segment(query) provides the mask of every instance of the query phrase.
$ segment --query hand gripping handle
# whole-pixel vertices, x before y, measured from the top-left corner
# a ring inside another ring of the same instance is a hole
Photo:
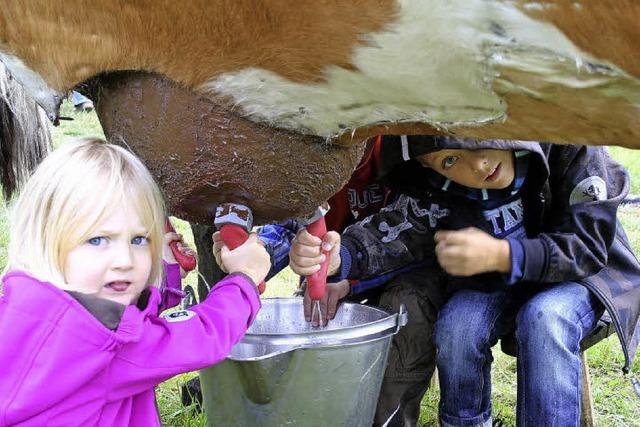
[[[309,291],[309,295],[312,300],[320,300],[325,296],[326,290],[326,285],[330,251],[323,251],[325,258],[324,262],[322,263],[319,271],[311,275],[307,276],[307,283]],[[327,230],[324,217],[322,217],[307,226],[307,231],[311,234],[322,239],[326,236]]]
[[[182,269],[187,272],[192,271],[197,266],[197,261],[195,256],[189,255],[182,253],[178,247],[178,241],[171,241],[169,246],[176,260]],[[165,232],[176,232],[173,226],[168,218],[166,218],[165,225]]]
[[[226,246],[231,250],[233,250],[242,245],[249,237],[249,233],[242,227],[238,225],[232,224],[225,224],[220,227],[220,234],[223,241]],[[266,285],[263,280],[258,286],[258,290],[261,295],[266,289]]]

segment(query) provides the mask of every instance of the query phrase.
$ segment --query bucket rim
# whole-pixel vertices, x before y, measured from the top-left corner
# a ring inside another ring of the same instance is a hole
[[[390,339],[390,335],[386,335],[378,334],[378,336],[371,337],[368,339],[356,341],[352,341],[323,345],[312,346],[308,345],[297,345],[278,347],[278,349],[261,355],[248,357],[234,356],[231,354],[225,359],[235,362],[257,362],[291,352],[298,350],[313,349],[325,349],[349,347],[360,345],[366,345],[377,341]]]
[[[310,331],[282,333],[251,333],[247,332],[240,342],[247,344],[267,344],[277,346],[302,348],[307,347],[322,347],[350,343],[359,343],[358,339],[366,340],[388,332],[388,335],[394,335],[406,322],[406,310],[403,305],[398,313],[391,313],[381,308],[357,303],[345,302],[344,305],[361,306],[382,313],[386,317],[363,324],[328,330],[320,328]],[[302,297],[278,297],[276,298],[267,298],[262,302],[271,301],[281,301],[290,304],[302,304]]]

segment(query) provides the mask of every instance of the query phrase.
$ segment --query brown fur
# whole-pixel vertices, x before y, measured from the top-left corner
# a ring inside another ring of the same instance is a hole
[[[250,66],[261,67],[298,82],[322,80],[322,70],[329,65],[353,69],[350,57],[355,46],[366,43],[360,35],[381,30],[395,18],[395,0],[336,0],[291,2],[286,0],[195,0],[184,2],[165,0],[98,0],[89,4],[84,0],[70,0],[60,3],[43,0],[4,0],[0,12],[0,49],[8,49],[22,59],[58,90],[68,89],[95,74],[110,70],[137,69],[159,72],[188,87],[195,87],[220,73]],[[559,143],[615,144],[638,147],[640,132],[636,108],[629,102],[591,94],[587,90],[550,93],[544,101],[525,95],[501,91],[498,84],[496,90],[508,103],[507,122],[478,128],[455,129],[456,133],[477,137],[490,136],[549,140]],[[547,0],[543,11],[523,8],[530,0],[518,0],[521,7],[532,18],[550,22],[564,32],[576,45],[598,58],[605,58],[635,76],[640,76],[640,0],[617,0],[581,1],[578,9],[576,0]],[[434,133],[433,129],[424,123],[369,125],[344,134],[335,142],[346,145],[356,143],[376,133]],[[516,76],[508,70],[499,70],[502,80],[522,81],[522,87],[529,87],[537,76]]]
[[[577,46],[597,58],[607,60],[632,75],[640,78],[640,0],[591,0],[587,1],[565,0],[546,0],[542,3],[546,6],[544,10],[524,10],[531,18],[550,22],[560,30]],[[519,0],[521,6],[533,2],[529,0]]]
[[[569,89],[562,91],[559,88],[552,102],[545,102],[522,93],[507,93],[504,98],[508,107],[508,120],[504,123],[492,124],[477,128],[456,129],[456,134],[481,139],[489,139],[493,138],[535,140],[564,144],[605,145],[617,145],[636,149],[640,149],[640,124],[637,107],[621,99],[590,97],[588,91],[577,93]]]
[[[355,46],[364,43],[361,34],[379,30],[394,17],[395,0],[328,0],[324,1],[302,0],[294,3],[284,0],[259,1],[253,0],[193,0],[185,1],[163,0],[99,1],[73,0],[54,2],[47,0],[3,0],[0,10],[0,44],[19,57],[57,90],[66,90],[96,74],[104,71],[138,69],[159,72],[180,83],[192,88],[220,73],[250,66],[265,68],[295,81],[316,81],[322,78],[321,70],[328,65],[351,68],[350,56]]]

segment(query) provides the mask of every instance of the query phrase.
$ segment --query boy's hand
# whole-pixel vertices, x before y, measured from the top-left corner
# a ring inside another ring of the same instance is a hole
[[[511,269],[510,250],[509,244],[506,240],[498,239],[476,228],[466,228],[456,231],[437,231],[434,237],[436,244],[436,253],[439,264],[448,273],[455,276],[468,276],[488,272],[510,273]]]
[[[221,250],[224,245],[220,232],[216,231],[212,236],[213,244],[213,253],[215,260],[217,264],[223,272],[228,273],[225,269],[221,259]]]
[[[240,272],[245,274],[251,278],[256,286],[263,282],[271,267],[270,257],[263,245],[255,233],[250,233],[249,238],[243,244],[232,251],[230,251],[226,245],[223,245],[220,251],[221,266],[222,264],[226,271],[230,273]]]
[[[196,254],[189,246],[185,244],[183,240],[183,236],[174,232],[168,232],[164,234],[163,249],[163,260],[168,264],[176,264],[178,263],[169,245],[171,242],[176,241],[178,250],[185,255],[192,256],[196,257]],[[180,267],[180,274],[183,279],[188,273]]]
[[[337,309],[338,302],[343,298],[349,294],[350,286],[348,280],[343,280],[336,283],[327,283],[325,297],[320,301],[320,309],[323,319],[323,324],[320,326],[325,326],[329,321],[334,319]],[[304,315],[307,322],[311,322],[312,310],[312,302],[309,293],[309,288],[308,285],[305,291],[303,303],[304,309]],[[319,326],[319,316],[315,316],[313,326]]]
[[[330,260],[327,275],[334,275],[339,268],[341,263],[340,256],[340,236],[337,232],[333,231],[328,232],[322,240],[318,237],[312,235],[305,229],[299,231],[292,243],[289,255],[290,267],[297,274],[303,276],[307,276],[316,272],[320,269],[320,265],[324,260],[323,250],[329,251]]]

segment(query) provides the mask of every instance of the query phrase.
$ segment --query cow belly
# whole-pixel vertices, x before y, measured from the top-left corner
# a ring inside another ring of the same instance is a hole
[[[171,214],[199,223],[211,223],[216,204],[226,202],[243,203],[253,208],[256,224],[307,214],[340,189],[350,176],[363,153],[363,144],[346,147],[327,144],[323,139],[271,128],[245,119],[157,75],[127,72],[100,77],[100,91],[94,95],[97,111],[106,136],[112,142],[130,147],[147,165],[164,191]]]

